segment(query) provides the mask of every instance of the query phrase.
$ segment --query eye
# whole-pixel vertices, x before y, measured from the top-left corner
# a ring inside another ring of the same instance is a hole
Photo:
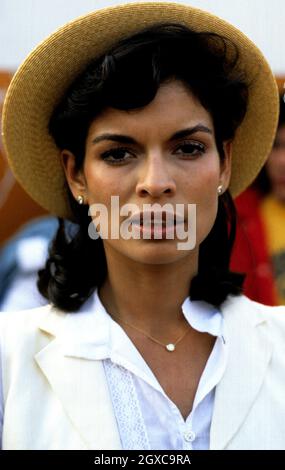
[[[176,149],[176,153],[179,153],[185,155],[189,155],[192,157],[196,157],[201,155],[205,153],[206,152],[206,148],[204,144],[198,142],[188,141],[180,144]],[[179,149],[183,149],[180,152]]]
[[[101,159],[111,164],[119,164],[126,161],[129,158],[124,158],[125,154],[127,154],[127,152],[130,156],[131,154],[128,149],[124,148],[114,148],[102,153],[100,156]]]

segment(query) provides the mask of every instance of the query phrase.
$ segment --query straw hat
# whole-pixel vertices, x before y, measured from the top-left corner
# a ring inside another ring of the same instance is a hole
[[[68,86],[89,61],[105,52],[117,41],[155,23],[178,22],[198,31],[209,31],[218,33],[232,40],[239,48],[243,68],[250,79],[255,78],[250,91],[248,111],[243,122],[237,132],[233,145],[232,177],[230,187],[231,194],[235,196],[248,186],[256,175],[270,152],[277,125],[279,110],[278,90],[270,68],[261,52],[243,33],[225,21],[207,12],[182,4],[163,2],[138,2],[101,9],[78,18],[62,27],[37,46],[19,68],[11,83],[6,96],[3,112],[3,140],[10,165],[17,179],[27,192],[41,205],[52,213],[63,217],[72,218],[67,196],[64,173],[59,156],[59,151],[48,131],[48,123],[53,109]]]

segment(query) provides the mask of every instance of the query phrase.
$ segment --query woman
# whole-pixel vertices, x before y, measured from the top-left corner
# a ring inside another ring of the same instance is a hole
[[[233,269],[241,270],[246,273],[246,281],[244,285],[244,293],[254,300],[269,305],[285,305],[285,242],[284,238],[285,222],[285,108],[284,97],[280,95],[280,110],[278,127],[272,150],[265,165],[251,186],[238,197],[236,201],[239,221],[237,235],[232,256],[231,265]]]
[[[273,140],[278,116],[278,97],[273,77],[262,55],[250,41],[232,26],[209,14],[184,5],[164,3],[139,3],[108,8],[85,16],[62,28],[38,47],[18,72],[6,99],[3,127],[5,146],[15,173],[32,196],[61,220],[45,269],[40,272],[38,288],[50,303],[47,307],[3,316],[1,330],[3,401],[3,449],[202,449],[285,448],[282,392],[284,377],[284,309],[268,309],[242,296],[242,276],[228,271],[235,220],[231,197],[248,185],[265,159]],[[68,243],[64,221],[65,217],[78,223],[78,233]],[[187,246],[178,247],[184,230],[188,235]]]

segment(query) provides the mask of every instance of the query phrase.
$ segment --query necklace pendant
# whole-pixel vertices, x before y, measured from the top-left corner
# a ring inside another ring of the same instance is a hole
[[[175,350],[175,345],[171,343],[166,345],[166,349],[171,352]]]

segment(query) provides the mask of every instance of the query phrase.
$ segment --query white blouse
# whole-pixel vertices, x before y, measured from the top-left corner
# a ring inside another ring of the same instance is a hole
[[[208,303],[200,301],[190,301],[188,296],[182,304],[183,314],[190,325],[198,331],[205,332],[217,337],[215,343],[200,380],[191,412],[185,421],[176,405],[166,394],[152,371],[133,343],[120,325],[112,319],[104,307],[96,289],[94,294],[82,308],[86,313],[86,308],[96,314],[105,327],[94,331],[92,350],[97,352],[99,357],[103,362],[123,449],[152,450],[182,450],[209,449],[210,429],[214,402],[215,388],[221,379],[225,370],[227,361],[227,344],[223,331],[223,318],[221,312]],[[1,380],[0,374],[0,431],[2,437],[3,413],[3,404]],[[86,336],[83,322],[80,329],[75,332],[77,344],[80,344],[80,336]]]

